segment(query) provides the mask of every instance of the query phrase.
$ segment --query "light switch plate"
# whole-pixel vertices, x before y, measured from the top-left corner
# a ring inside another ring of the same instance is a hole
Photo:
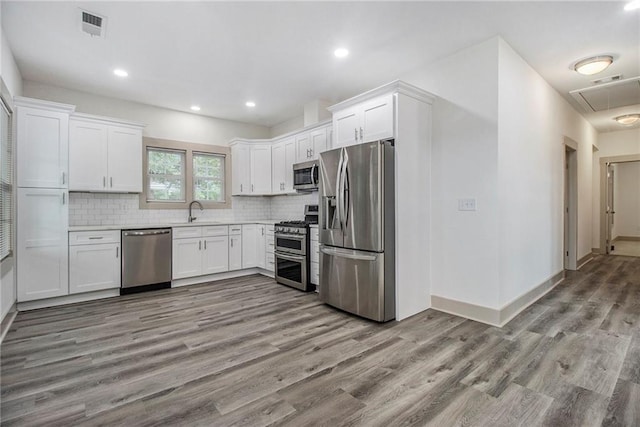
[[[458,199],[458,210],[461,211],[476,211],[476,201],[475,197],[470,199]]]

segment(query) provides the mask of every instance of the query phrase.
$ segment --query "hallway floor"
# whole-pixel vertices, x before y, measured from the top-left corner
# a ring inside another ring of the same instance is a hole
[[[611,252],[612,255],[629,256],[640,257],[640,241],[615,240],[614,243],[615,250]]]
[[[598,256],[577,272],[570,272],[566,280],[501,329],[429,309],[402,322],[378,324],[358,319],[320,303],[315,293],[308,294],[276,284],[273,280],[258,275],[206,284],[19,313],[2,346],[1,425],[58,426],[84,425],[169,426],[322,426],[464,425],[469,426],[639,426],[640,418],[640,257]]]

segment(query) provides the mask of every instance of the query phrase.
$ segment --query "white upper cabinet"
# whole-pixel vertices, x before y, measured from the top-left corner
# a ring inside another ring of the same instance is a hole
[[[70,177],[69,187],[71,191],[98,191],[123,193],[130,192],[142,192],[142,126],[134,123],[117,121],[106,118],[77,114],[72,117],[70,123],[69,149],[70,167]]]
[[[15,102],[17,109],[17,181],[18,187],[44,188],[68,188],[68,150],[69,128],[69,116],[75,107],[68,105],[49,102],[20,97],[16,97]]]
[[[271,143],[236,142],[231,145],[232,167],[232,195],[269,195],[272,191],[272,168],[271,147]]]
[[[293,189],[293,166],[296,162],[296,145],[295,138],[291,137],[277,142],[272,147],[272,194],[283,194],[296,192]]]
[[[329,127],[323,127],[306,132],[296,137],[297,155],[297,161],[300,162],[308,161],[317,159],[319,154],[327,149],[328,145],[328,137],[331,131]]]
[[[394,97],[392,92],[363,102],[340,109],[336,109],[332,106],[333,116],[334,137],[333,146],[338,147],[394,137]],[[336,107],[339,108],[340,104]]]

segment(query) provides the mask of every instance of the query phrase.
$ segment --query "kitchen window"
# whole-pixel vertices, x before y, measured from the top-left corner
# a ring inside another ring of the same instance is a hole
[[[1,205],[0,210],[0,260],[11,256],[13,247],[12,225],[13,209],[13,157],[12,142],[11,111],[0,97],[0,166],[1,170],[0,183],[0,201]]]
[[[229,147],[224,147],[159,139],[144,137],[143,141],[144,149],[144,191],[140,198],[140,207],[146,209],[160,209],[187,208],[190,202],[194,200],[200,201],[205,208],[230,208],[231,204],[230,195],[230,182]]]

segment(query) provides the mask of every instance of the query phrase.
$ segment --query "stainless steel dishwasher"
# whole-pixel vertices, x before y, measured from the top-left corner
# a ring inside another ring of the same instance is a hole
[[[125,294],[171,287],[172,269],[172,228],[157,229],[122,230],[122,277],[121,294]]]

